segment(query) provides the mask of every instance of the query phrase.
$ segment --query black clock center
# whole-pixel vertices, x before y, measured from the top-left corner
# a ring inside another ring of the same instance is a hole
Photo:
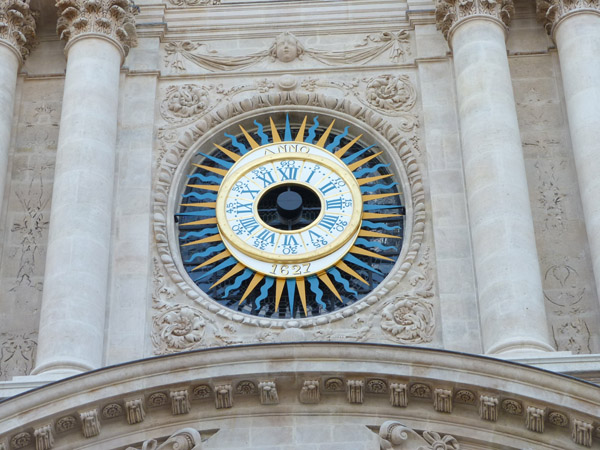
[[[321,202],[319,196],[310,188],[301,184],[291,183],[276,185],[265,192],[259,200],[258,207],[258,214],[264,223],[274,228],[281,230],[295,230],[303,228],[309,225],[316,220],[321,211]]]

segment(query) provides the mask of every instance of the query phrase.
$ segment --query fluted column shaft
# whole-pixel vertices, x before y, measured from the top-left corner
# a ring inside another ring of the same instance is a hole
[[[448,36],[453,52],[467,198],[474,256],[483,344],[486,353],[492,354],[552,351],[546,321],[540,272],[519,130],[505,44],[506,28],[502,22],[490,15],[467,14],[454,22]]]
[[[40,322],[35,374],[50,372],[69,374],[99,368],[103,363],[105,325],[108,285],[118,113],[120,67],[125,55],[125,48],[117,35],[125,33],[111,14],[117,4],[126,15],[127,3],[121,4],[122,0],[113,0],[113,5],[102,4],[106,9],[96,10],[99,17],[88,21],[91,27],[102,23],[102,29],[91,28],[77,35],[81,28],[71,26],[78,16],[72,10],[90,11],[82,0],[62,0],[57,4],[64,9],[59,24],[60,37],[67,38],[67,65],[56,161],[44,286]]]
[[[568,117],[569,127],[578,180],[594,273],[597,290],[600,289],[600,2],[596,2],[597,9],[575,9],[563,15],[557,15],[554,23],[553,34],[558,50]]]

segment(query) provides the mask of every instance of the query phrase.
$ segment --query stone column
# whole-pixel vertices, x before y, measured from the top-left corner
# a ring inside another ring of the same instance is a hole
[[[10,145],[15,93],[18,70],[28,53],[35,38],[36,25],[34,15],[29,7],[29,0],[2,0],[0,4],[0,212],[1,212],[7,173],[8,157]]]
[[[451,46],[453,54],[468,209],[474,259],[484,353],[514,355],[553,350],[549,339],[538,258],[524,162],[505,43],[512,7],[512,0],[439,0],[436,13],[438,24]]]
[[[36,366],[32,374],[52,372],[66,374],[91,370],[102,366],[111,238],[114,174],[117,130],[120,68],[128,50],[135,38],[132,10],[127,0],[112,0],[105,2],[94,2],[90,0],[60,0],[57,4],[59,14],[58,31],[62,39],[66,40],[67,65],[55,173]]]
[[[600,289],[600,119],[600,0],[577,0],[569,1],[559,0],[537,1],[538,13],[548,32],[554,40],[558,50],[570,132],[590,250],[597,289]]]

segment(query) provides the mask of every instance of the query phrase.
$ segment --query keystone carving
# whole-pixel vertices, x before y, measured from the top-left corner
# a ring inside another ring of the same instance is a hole
[[[347,399],[349,403],[355,403],[362,404],[364,397],[364,380],[347,380]]]
[[[267,381],[258,383],[258,387],[260,394],[260,400],[262,405],[278,404],[279,400],[276,385],[276,383],[272,381]]]
[[[531,406],[528,406],[526,410],[526,426],[528,430],[540,433],[544,433],[544,419],[545,413],[544,409],[539,408]]]
[[[100,422],[97,411],[96,409],[80,413],[80,417],[82,428],[83,435],[87,438],[90,438],[99,435],[100,431]]]
[[[129,49],[137,44],[134,15],[136,8],[129,0],[58,0],[56,4],[59,16],[57,23],[57,32],[62,40],[68,41],[72,38],[87,33],[101,34],[109,37],[122,46],[124,53],[128,53]]]
[[[175,415],[185,414],[189,413],[191,407],[189,399],[189,394],[187,390],[181,390],[177,391],[171,391],[170,395],[172,403],[172,414]]]
[[[452,390],[438,388],[434,390],[433,397],[433,401],[434,409],[439,412],[450,413],[452,412]]]
[[[144,420],[145,416],[145,412],[143,407],[143,403],[142,399],[134,399],[125,403],[126,413],[127,420],[130,425],[140,423]]]
[[[497,421],[498,415],[498,407],[499,401],[497,397],[481,395],[480,398],[479,410],[480,418],[484,420],[493,421]]]
[[[514,10],[513,0],[437,0],[436,7],[436,20],[438,28],[441,30],[445,38],[449,39],[450,33],[453,27],[465,18],[478,15],[492,18],[498,20],[507,27],[510,23]]]
[[[558,21],[567,15],[582,10],[596,10],[596,12],[600,12],[600,0],[537,0],[537,10],[538,20],[542,22],[548,34],[552,35],[554,27]]]
[[[456,439],[450,435],[441,436],[440,434],[430,431],[425,431],[421,434],[406,426],[398,422],[392,421],[387,421],[381,425],[379,432],[381,440],[381,449],[386,450],[460,450],[460,445]]]
[[[400,407],[407,407],[408,403],[408,393],[406,384],[392,383],[390,386],[390,402],[391,406]]]
[[[36,18],[38,14],[31,11],[29,4],[29,0],[9,0],[0,2],[0,39],[7,42],[18,51],[23,59],[29,54],[31,49],[34,44],[36,36]]]
[[[132,447],[127,447],[126,450],[174,450],[172,449],[183,450],[202,450],[202,441],[200,433],[194,429],[190,428],[185,428],[178,431],[169,437],[163,444],[159,445],[156,440],[152,439],[145,441],[142,445],[141,449],[139,449]]]
[[[592,434],[594,428],[592,424],[576,419],[572,419],[572,438],[575,443],[583,446],[592,447]]]
[[[303,386],[300,392],[300,399],[301,403],[309,404],[314,403],[319,403],[320,399],[319,380],[309,380],[304,382]]]
[[[54,440],[53,433],[51,425],[46,425],[41,427],[34,430],[34,434],[36,443],[36,450],[48,450],[54,447]]]
[[[231,383],[226,385],[215,386],[214,390],[215,392],[215,405],[217,409],[222,409],[229,408],[233,407],[233,395]]]

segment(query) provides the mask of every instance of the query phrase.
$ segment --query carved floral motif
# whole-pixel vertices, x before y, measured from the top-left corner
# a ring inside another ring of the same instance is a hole
[[[165,97],[160,106],[160,112],[162,117],[166,120],[172,123],[176,123],[201,113],[207,109],[209,101],[208,96],[209,94],[207,89],[201,86],[193,84],[185,84],[180,86],[173,85],[168,87],[165,93]]]
[[[0,40],[6,41],[16,49],[24,59],[29,54],[31,49],[35,42],[36,36],[36,19],[38,15],[30,9],[29,0],[5,0],[0,3]]]
[[[507,28],[510,23],[511,17],[514,12],[513,0],[437,0],[436,7],[436,20],[438,27],[443,33],[445,38],[448,39],[449,33],[453,26],[465,18],[475,15],[481,15],[491,17],[501,21]]]
[[[381,328],[389,334],[395,340],[400,343],[407,344],[414,344],[430,342],[433,338],[433,332],[435,328],[435,321],[434,317],[433,304],[425,299],[420,295],[399,297],[385,308],[382,313],[382,317]]]
[[[506,399],[502,401],[501,405],[503,410],[504,410],[508,413],[514,415],[521,415],[523,411],[523,408],[521,402],[517,400],[511,399]]]
[[[416,90],[410,81],[410,78],[406,75],[395,76],[387,74],[376,77],[369,80],[366,87],[366,99],[369,104],[379,110],[392,111],[408,111],[414,106],[416,99]]]
[[[66,417],[62,417],[56,421],[56,429],[58,433],[60,433],[68,431],[76,427],[77,422],[76,418],[73,416],[64,416]]]
[[[567,14],[586,9],[600,10],[600,0],[537,0],[537,8],[538,20],[542,22],[548,34],[551,35],[554,25]]]
[[[195,308],[186,306],[177,305],[169,308],[159,315],[154,317],[153,323],[155,331],[152,336],[155,347],[160,348],[162,353],[171,353],[194,349],[200,347],[205,331],[207,320],[203,314]]]
[[[13,436],[10,441],[11,447],[16,450],[20,449],[27,446],[31,443],[32,439],[31,434],[27,432],[22,432]]]
[[[35,359],[34,359],[37,346],[37,332],[29,333],[0,333],[0,379],[5,379],[9,376],[29,374],[34,366]]]
[[[148,398],[148,406],[152,408],[159,407],[166,405],[168,401],[168,398],[166,394],[161,392],[151,394]]]
[[[127,0],[58,0],[56,4],[59,15],[57,23],[57,32],[62,40],[68,41],[72,38],[85,33],[100,33],[113,39],[122,46],[126,55],[130,48],[137,45],[137,37],[134,16],[137,10],[134,4]]]

